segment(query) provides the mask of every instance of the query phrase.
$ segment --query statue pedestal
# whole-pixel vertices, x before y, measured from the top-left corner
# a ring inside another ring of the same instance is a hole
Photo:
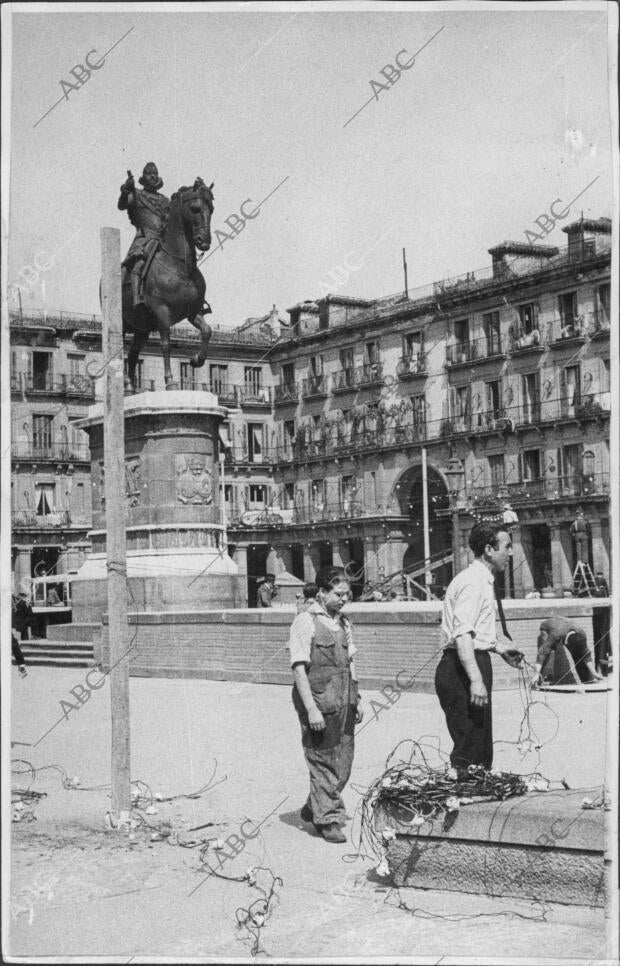
[[[227,413],[212,393],[196,391],[159,391],[125,397],[125,468],[128,606],[131,611],[179,611],[246,606],[246,586],[226,548],[221,506],[219,459],[219,428]],[[90,436],[93,528],[89,535],[94,549],[78,573],[72,587],[73,622],[100,621],[108,609],[103,446],[103,407],[98,403],[79,424]]]

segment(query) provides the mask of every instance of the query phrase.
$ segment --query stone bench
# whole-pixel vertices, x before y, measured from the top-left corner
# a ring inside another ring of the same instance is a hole
[[[534,899],[587,906],[604,906],[606,869],[606,813],[601,809],[582,809],[582,801],[586,796],[593,800],[600,794],[600,788],[533,793],[499,802],[483,802],[462,806],[459,811],[429,822],[414,831],[407,824],[413,816],[392,806],[378,808],[376,812],[377,830],[393,827],[397,837],[388,843],[387,855],[395,886],[399,886]]]

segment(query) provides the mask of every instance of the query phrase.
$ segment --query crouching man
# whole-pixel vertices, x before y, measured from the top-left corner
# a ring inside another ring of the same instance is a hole
[[[310,794],[300,813],[302,820],[311,823],[327,842],[345,843],[346,837],[341,828],[346,822],[346,814],[341,794],[351,774],[354,750],[354,726],[363,719],[359,706],[359,693],[353,658],[356,651],[349,620],[340,612],[351,596],[349,584],[339,570],[329,569],[316,576],[316,600],[303,612],[298,614],[291,627],[289,643],[290,657],[294,677],[293,703],[301,725],[302,745],[310,776]]]
[[[540,684],[543,680],[552,685],[563,685],[585,683],[592,683],[601,679],[596,673],[591,652],[588,648],[586,634],[578,625],[565,618],[559,616],[543,620],[540,625],[536,669],[532,679],[532,686]]]

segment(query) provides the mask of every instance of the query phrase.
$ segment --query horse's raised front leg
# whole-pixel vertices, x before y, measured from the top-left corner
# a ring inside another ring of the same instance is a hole
[[[191,357],[190,362],[193,368],[199,368],[203,366],[207,356],[207,349],[212,333],[212,327],[206,321],[203,315],[197,314],[190,322],[201,333],[201,342],[200,349]]]
[[[166,307],[162,306],[156,314],[158,331],[159,331],[161,348],[164,364],[164,372],[165,386],[167,390],[178,390],[180,387],[178,382],[174,380],[172,373],[170,362],[170,331],[171,327],[170,314]]]

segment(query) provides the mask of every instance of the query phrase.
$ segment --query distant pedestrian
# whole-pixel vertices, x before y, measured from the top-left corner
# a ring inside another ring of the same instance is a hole
[[[273,606],[272,602],[274,597],[278,594],[275,588],[275,575],[268,573],[265,576],[258,589],[257,600],[259,608],[265,608]]]
[[[12,601],[12,622],[11,633],[12,655],[19,672],[22,677],[26,677],[28,672],[25,663],[25,659],[21,647],[21,640],[25,631],[31,627],[34,621],[34,615],[25,592],[20,592],[17,596],[13,596]]]
[[[297,606],[297,612],[300,613],[309,609],[312,604],[315,603],[318,590],[316,583],[308,582],[296,596]]]
[[[302,744],[310,778],[310,792],[300,814],[303,821],[311,822],[326,841],[336,843],[346,842],[346,837],[340,827],[345,824],[346,816],[341,794],[350,776],[354,751],[354,725],[362,720],[359,692],[354,663],[355,649],[350,622],[340,611],[351,596],[350,585],[342,573],[332,568],[318,574],[316,601],[304,612],[297,615],[291,626],[289,648],[294,680],[293,703],[301,724]]]
[[[435,686],[454,746],[450,758],[453,767],[462,771],[472,764],[491,769],[493,758],[492,717],[491,691],[493,678],[490,653],[494,651],[513,667],[519,666],[523,656],[516,648],[497,641],[495,576],[504,572],[512,553],[512,541],[504,523],[479,522],[471,530],[469,545],[474,554],[474,561],[453,579],[447,589],[443,605],[442,628],[445,643],[443,654],[436,671]],[[501,602],[497,597],[499,613],[505,636],[507,630]]]

